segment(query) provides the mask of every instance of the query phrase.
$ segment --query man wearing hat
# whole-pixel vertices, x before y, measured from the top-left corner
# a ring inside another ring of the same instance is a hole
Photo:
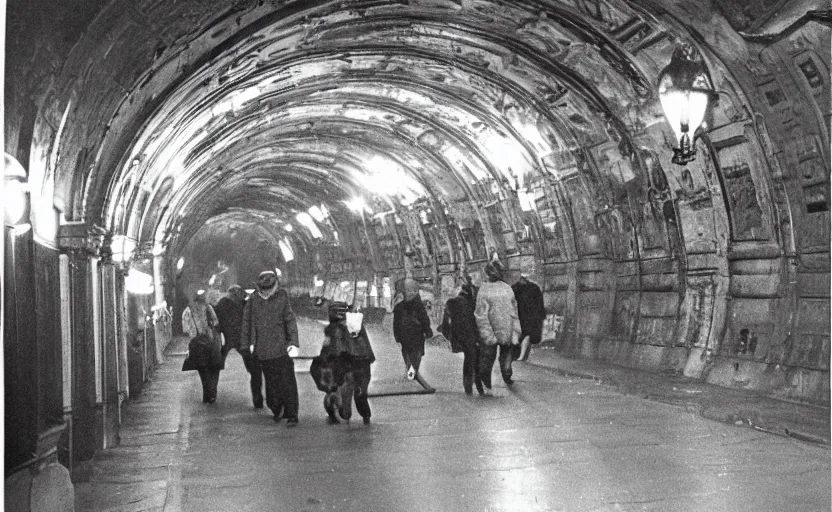
[[[475,317],[481,340],[479,372],[480,378],[488,395],[491,389],[491,371],[499,350],[499,361],[502,378],[507,385],[513,384],[512,375],[512,345],[519,344],[520,327],[515,296],[511,287],[503,281],[504,267],[500,261],[495,258],[485,266],[485,271],[488,281],[482,284],[476,297]]]
[[[279,288],[279,281],[275,271],[264,271],[258,277],[257,288],[245,305],[241,331],[241,345],[244,351],[250,347],[254,356],[261,364],[266,383],[266,404],[271,409],[275,422],[279,422],[284,417],[287,421],[287,426],[295,426],[298,422],[298,392],[294,369],[294,362],[289,354],[296,354],[299,346],[297,324],[286,291]]]

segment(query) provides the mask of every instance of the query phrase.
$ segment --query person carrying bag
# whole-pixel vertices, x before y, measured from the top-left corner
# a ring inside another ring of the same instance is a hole
[[[203,391],[203,403],[213,404],[217,397],[217,389],[220,370],[224,369],[224,361],[221,338],[215,332],[218,322],[214,309],[205,300],[204,291],[200,290],[195,295],[193,301],[183,312],[182,323],[191,338],[188,356],[183,364],[182,371],[197,370],[201,379]]]

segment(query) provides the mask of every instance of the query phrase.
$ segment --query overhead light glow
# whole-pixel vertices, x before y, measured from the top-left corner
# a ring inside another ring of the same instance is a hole
[[[308,212],[316,221],[320,222],[324,222],[325,217],[321,209],[317,206],[313,205],[313,206],[309,207]]]
[[[281,239],[278,244],[280,249],[283,256],[284,261],[288,262],[294,260],[294,255],[292,250],[287,242]]]
[[[154,292],[152,275],[130,268],[124,282],[126,290],[130,293],[138,295],[148,295]]]
[[[401,203],[406,206],[415,202],[424,191],[423,187],[411,176],[404,172],[397,163],[389,159],[376,155],[366,162],[364,166],[367,172],[359,177],[360,182],[366,190],[374,194],[399,199]]]
[[[344,202],[351,210],[357,214],[362,212],[363,210],[368,209],[366,204],[363,198],[359,197],[356,197],[350,200]]]
[[[113,237],[111,244],[112,256],[113,262],[122,262],[127,261],[131,258],[136,246],[136,242],[133,239],[123,235],[117,235]]]
[[[176,265],[177,271],[181,271],[184,265],[184,258],[182,257],[180,257],[177,262]]]
[[[293,226],[289,223],[288,223],[284,225],[284,230],[288,232],[290,232],[293,230]]]
[[[317,239],[323,238],[323,236],[316,224],[310,215],[306,212],[301,212],[296,215],[296,220],[309,230],[313,237]]]

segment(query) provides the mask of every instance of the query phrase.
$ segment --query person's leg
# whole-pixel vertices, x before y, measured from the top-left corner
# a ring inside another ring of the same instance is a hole
[[[197,370],[200,378],[202,389],[202,399],[203,403],[208,403],[210,398],[209,383],[208,368],[202,368]]]
[[[473,391],[473,385],[475,369],[474,362],[474,355],[472,347],[466,347],[463,353],[463,386],[465,394],[471,395]]]
[[[212,367],[208,369],[208,376],[209,382],[208,384],[210,396],[209,397],[209,403],[214,403],[217,397],[219,376],[221,370],[217,367]]]
[[[368,398],[368,388],[371,378],[371,363],[367,361],[363,361],[355,365],[354,376],[354,397],[357,411],[361,416],[365,423],[369,423],[371,415],[371,411]]]
[[[513,384],[512,376],[513,372],[512,368],[513,354],[513,349],[515,346],[504,345],[500,346],[499,363],[501,374],[504,381],[508,386]]]
[[[478,343],[474,343],[471,349],[472,371],[474,385],[481,396],[484,392],[483,384],[480,373],[479,368],[480,363],[481,359],[480,352],[480,346]]]
[[[248,351],[240,352],[240,353],[247,371],[250,375],[250,386],[254,408],[263,408],[263,395],[262,391],[263,381],[263,369],[258,359]]]
[[[490,390],[492,386],[491,379],[491,373],[494,362],[497,356],[497,345],[488,346],[486,345],[481,345],[479,349],[480,351],[479,366],[478,370],[481,382],[487,390]]]
[[[338,411],[341,418],[348,421],[350,420],[352,412],[352,404],[355,385],[354,380],[354,374],[352,371],[348,371],[345,376],[343,384],[339,387],[337,392],[340,398],[339,402],[340,402]]]
[[[265,381],[266,400],[266,404],[272,412],[275,421],[279,421],[282,417],[283,405],[279,395],[280,385],[276,358],[275,359],[260,361]]]
[[[333,424],[340,423],[336,415],[336,409],[338,406],[338,399],[337,392],[331,392],[325,394],[324,399],[324,407],[328,415],[327,420],[328,424]]]
[[[299,404],[297,384],[294,369],[294,363],[293,359],[287,356],[276,358],[278,387],[278,394],[280,402],[284,408],[283,417],[287,419],[287,425],[297,424]]]
[[[521,361],[525,361],[528,359],[528,355],[530,346],[530,335],[525,335],[524,332],[521,336],[520,352],[517,360]]]

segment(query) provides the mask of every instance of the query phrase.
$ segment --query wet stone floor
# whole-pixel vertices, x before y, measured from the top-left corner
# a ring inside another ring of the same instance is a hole
[[[422,371],[436,393],[371,398],[372,424],[364,425],[356,414],[350,423],[327,425],[320,393],[307,372],[308,361],[296,362],[301,407],[298,427],[274,424],[268,409],[254,410],[241,357],[233,351],[221,376],[217,404],[203,405],[197,373],[180,371],[186,343],[180,338],[169,348],[167,360],[144,390],[125,407],[120,446],[96,454],[91,481],[76,484],[76,510],[105,511],[409,511],[805,511],[830,510],[830,448],[707,420],[680,408],[621,394],[614,389],[589,380],[573,379],[531,364],[515,363],[515,385],[508,390],[494,367],[494,397],[465,396],[461,381],[461,356],[439,347],[428,347]],[[401,355],[388,329],[370,325],[368,330],[376,355],[370,393],[421,389],[417,382],[405,380]],[[317,354],[323,325],[310,320],[300,321],[302,354]]]

